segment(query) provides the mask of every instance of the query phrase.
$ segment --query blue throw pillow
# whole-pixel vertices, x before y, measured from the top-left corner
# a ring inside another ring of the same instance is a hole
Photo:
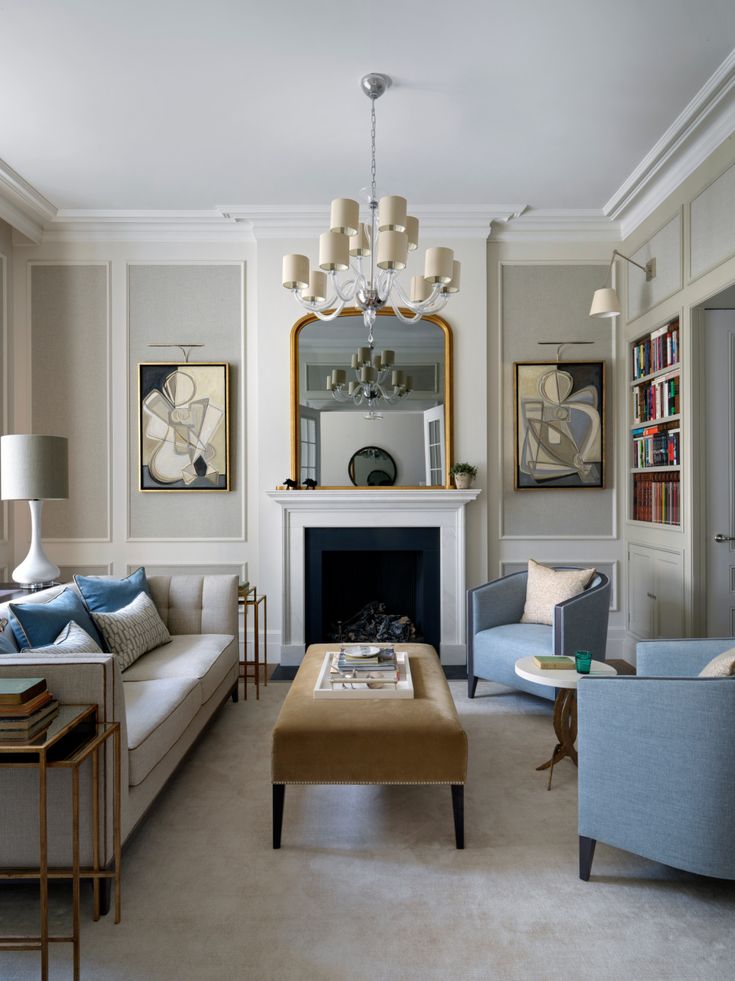
[[[85,577],[76,575],[74,579],[89,612],[114,613],[130,604],[143,591],[150,597],[150,593],[144,568],[141,567],[124,579],[113,579],[98,577]]]
[[[12,614],[11,625],[20,647],[40,647],[52,645],[65,626],[73,619],[103,649],[104,641],[77,594],[68,588],[47,603],[42,602],[25,604],[10,603],[9,608]]]

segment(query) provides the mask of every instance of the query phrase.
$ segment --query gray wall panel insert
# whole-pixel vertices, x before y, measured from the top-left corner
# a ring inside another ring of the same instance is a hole
[[[733,165],[691,202],[691,278],[695,279],[735,254],[735,165]]]
[[[588,312],[593,292],[605,282],[605,265],[546,264],[545,265],[509,264],[502,266],[502,319],[503,371],[502,442],[503,494],[501,536],[530,538],[541,537],[563,538],[569,536],[608,537],[614,534],[614,493],[611,487],[614,473],[613,411],[614,391],[612,364],[614,333],[609,321],[589,319]],[[604,361],[606,376],[606,489],[532,489],[513,491],[514,462],[514,362],[555,361],[555,347],[538,345],[538,341],[592,339],[592,345],[564,348],[561,361]]]
[[[242,370],[243,326],[242,265],[232,264],[129,265],[129,298],[130,485],[129,537],[133,539],[237,539],[243,537],[243,489],[238,478],[238,464],[241,454],[241,408],[237,394]],[[149,348],[151,342],[175,342],[202,342],[205,346],[192,352],[191,361],[228,362],[230,366],[230,466],[232,475],[230,492],[140,492],[138,462],[138,362],[181,362],[183,358],[179,350]]]
[[[104,264],[31,264],[31,288],[32,393],[33,397],[32,425],[34,432],[66,436],[69,440],[69,500],[48,502],[44,505],[43,527],[44,539],[108,539],[110,534],[109,512],[108,267]]]

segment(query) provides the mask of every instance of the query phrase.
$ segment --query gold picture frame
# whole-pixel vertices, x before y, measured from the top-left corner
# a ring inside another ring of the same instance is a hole
[[[228,492],[231,488],[230,445],[230,400],[229,365],[225,362],[168,362],[144,362],[138,364],[138,382],[139,450],[138,457],[139,491],[146,492]]]

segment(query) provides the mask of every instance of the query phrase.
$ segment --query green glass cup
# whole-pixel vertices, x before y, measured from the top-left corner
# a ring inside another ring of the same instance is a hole
[[[589,674],[591,666],[592,656],[591,652],[587,651],[577,651],[575,654],[575,666],[578,673],[583,674]]]

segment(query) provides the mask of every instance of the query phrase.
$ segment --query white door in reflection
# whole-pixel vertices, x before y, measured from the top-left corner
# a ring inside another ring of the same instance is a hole
[[[445,448],[444,405],[439,405],[424,411],[424,437],[426,482],[427,486],[443,486],[445,469]]]

